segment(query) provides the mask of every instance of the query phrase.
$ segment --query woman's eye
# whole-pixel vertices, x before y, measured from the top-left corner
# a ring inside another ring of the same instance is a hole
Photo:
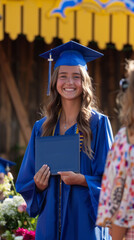
[[[65,75],[61,75],[60,78],[65,79],[67,77]]]
[[[74,79],[80,79],[80,76],[74,76]]]

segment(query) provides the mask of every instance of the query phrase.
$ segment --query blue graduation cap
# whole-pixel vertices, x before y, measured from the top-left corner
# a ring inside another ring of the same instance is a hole
[[[5,173],[5,174],[9,171],[11,166],[16,165],[16,163],[10,161],[2,158],[0,156],[0,173]]]
[[[84,46],[78,43],[73,41],[70,41],[50,50],[39,55],[39,56],[43,58],[48,59],[49,63],[48,83],[48,87],[47,94],[48,95],[50,94],[50,90],[51,74],[51,65],[52,61],[55,61],[55,64],[54,69],[59,66],[63,65],[70,66],[82,66],[86,68],[87,70],[87,63],[96,59],[102,56],[103,56],[103,54],[90,48]]]

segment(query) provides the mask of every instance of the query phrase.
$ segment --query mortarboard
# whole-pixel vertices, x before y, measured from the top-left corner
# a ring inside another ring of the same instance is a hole
[[[78,43],[73,41],[70,41],[50,50],[39,55],[39,56],[43,58],[48,59],[49,63],[48,83],[48,85],[47,96],[50,92],[51,70],[51,64],[53,60],[55,63],[54,69],[59,66],[63,65],[72,66],[82,66],[86,68],[87,70],[87,63],[96,59],[102,56],[103,56],[103,54],[90,48],[84,46]]]
[[[10,169],[10,167],[16,164],[16,163],[10,161],[2,158],[0,156],[0,174],[1,172],[6,174]]]

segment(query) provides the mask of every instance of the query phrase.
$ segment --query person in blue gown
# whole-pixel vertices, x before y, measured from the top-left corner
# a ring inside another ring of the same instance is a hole
[[[10,168],[11,167],[17,163],[15,163],[13,162],[8,160],[1,157],[0,158],[0,184],[4,184],[4,179],[6,174],[7,176],[8,172],[9,174]],[[5,197],[3,191],[0,191],[0,203],[2,203],[4,201]]]
[[[24,157],[18,176],[16,184],[17,191],[21,193],[27,203],[27,211],[32,218],[38,216],[38,221],[36,231],[36,240],[110,240],[108,229],[96,226],[96,218],[102,177],[104,169],[106,157],[113,140],[113,136],[111,126],[107,116],[100,113],[95,106],[95,98],[93,92],[91,80],[87,71],[87,62],[91,61],[103,55],[102,54],[73,41],[71,41],[40,55],[41,57],[46,58],[50,61],[50,66],[52,60],[55,61],[54,71],[52,76],[50,92],[50,101],[46,108],[46,115],[34,124],[30,140],[27,148]],[[36,137],[37,137],[80,134],[80,173],[75,173],[71,171],[59,172],[55,175],[51,175],[51,169],[45,163],[35,174],[35,141]],[[52,67],[50,67],[49,75]]]

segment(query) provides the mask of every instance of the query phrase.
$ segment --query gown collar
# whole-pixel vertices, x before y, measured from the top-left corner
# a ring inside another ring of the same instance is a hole
[[[65,131],[64,135],[78,134],[79,132],[78,128],[78,124],[76,122],[75,124]],[[58,116],[57,124],[56,125],[54,129],[53,130],[52,136],[59,135],[60,135],[60,119],[61,111],[60,109]]]
[[[75,123],[75,124],[65,131],[65,135],[68,135],[75,134],[79,133],[77,123]],[[53,135],[55,136],[56,135],[60,135],[60,118],[59,116],[55,129],[54,127]]]

